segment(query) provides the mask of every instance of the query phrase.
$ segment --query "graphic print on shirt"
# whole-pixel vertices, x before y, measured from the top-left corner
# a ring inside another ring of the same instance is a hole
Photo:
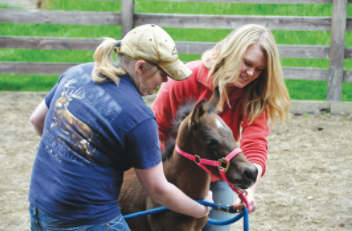
[[[73,99],[83,99],[85,96],[85,90],[82,88],[75,89],[71,85],[77,82],[77,80],[69,80],[65,85],[62,93],[60,98],[56,101],[53,113],[53,119],[54,121],[51,125],[51,131],[54,131],[55,129],[59,129],[68,136],[70,142],[65,142],[72,147],[69,147],[75,151],[86,159],[89,160],[93,153],[93,149],[91,148],[90,143],[93,138],[93,132],[89,126],[80,120],[75,117],[68,109],[69,102]],[[63,142],[59,137],[59,142]]]

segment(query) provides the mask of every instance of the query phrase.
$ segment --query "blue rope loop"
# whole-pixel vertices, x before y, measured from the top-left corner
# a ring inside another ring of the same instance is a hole
[[[201,200],[197,200],[195,201],[203,205],[208,206],[217,211],[222,211],[228,213],[235,214],[233,213],[238,213],[238,211],[237,210],[233,210],[231,206],[227,205],[226,206],[224,205],[217,204]]]
[[[245,206],[244,210],[234,217],[231,218],[226,220],[221,220],[221,221],[208,218],[207,224],[215,225],[218,226],[222,226],[234,223],[241,219],[243,217],[243,222],[244,231],[249,231],[249,215],[248,210]],[[169,210],[168,208],[164,207],[161,207],[153,209],[135,213],[133,214],[125,215],[122,217],[126,220],[143,216]],[[195,200],[199,203],[203,205],[212,207],[213,209],[217,210],[219,206],[222,212],[224,208],[226,213],[227,209],[229,213],[237,213],[237,210],[233,210],[231,207],[227,206],[217,205],[217,204],[205,201],[199,200]]]

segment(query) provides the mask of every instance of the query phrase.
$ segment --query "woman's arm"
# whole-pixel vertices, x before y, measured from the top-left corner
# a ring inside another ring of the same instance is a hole
[[[33,113],[30,118],[30,121],[33,125],[35,130],[40,137],[42,136],[43,132],[45,118],[47,114],[49,109],[48,108],[46,105],[45,100],[43,100],[37,107]]]
[[[248,159],[250,161],[256,166],[258,170],[258,174],[256,183],[246,191],[248,192],[247,198],[250,208],[250,213],[254,212],[257,207],[255,200],[255,193],[258,186],[261,178],[264,174],[266,169],[266,164],[268,148],[268,142],[266,137],[270,134],[270,130],[268,124],[268,118],[265,110],[258,118],[251,123],[249,123],[249,119],[245,119],[242,128],[243,128],[241,141],[240,141],[243,152]],[[237,199],[232,207],[235,209],[243,209],[245,206],[243,202],[241,203],[240,199]]]
[[[250,162],[260,165],[262,169],[262,175],[264,175],[266,170],[266,164],[268,149],[268,144],[267,137],[270,133],[270,129],[268,125],[268,116],[265,110],[262,114],[251,123],[249,123],[249,119],[243,119],[241,138],[240,142],[240,146],[244,154]]]
[[[206,206],[201,205],[190,198],[186,195],[174,185],[168,182],[164,175],[162,162],[154,167],[146,169],[134,169],[141,184],[149,196],[158,203],[174,211],[194,217],[199,218],[206,216],[209,212],[211,208]],[[213,202],[211,190],[204,199],[209,202]]]

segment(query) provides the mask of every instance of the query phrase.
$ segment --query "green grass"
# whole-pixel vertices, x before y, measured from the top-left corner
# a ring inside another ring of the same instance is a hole
[[[276,40],[277,44],[288,44],[292,45],[296,44],[305,45],[330,45],[330,39],[331,35],[330,31],[285,31],[273,30],[272,32]],[[175,41],[189,41],[212,42],[217,42],[225,38],[229,34],[234,30],[228,29],[201,29],[179,28],[164,28],[170,35]],[[352,47],[352,38],[350,43]]]
[[[344,70],[352,70],[352,59],[345,59],[344,62]]]
[[[21,36],[44,37],[57,37],[80,38],[100,38],[104,37],[121,38],[122,33],[121,30],[121,26],[117,25],[118,26],[90,25],[89,26],[83,25],[67,25],[45,24],[36,24],[14,23],[6,23],[0,22],[0,36]]]
[[[9,5],[7,2],[3,3],[4,2],[0,3],[0,8],[5,9],[24,9],[24,7],[20,5],[15,6]]]
[[[342,92],[341,101],[347,102],[351,102],[352,100],[352,82],[344,82],[343,85]]]
[[[201,54],[178,54],[180,60],[181,60],[185,62],[189,62],[201,59]]]
[[[325,81],[319,81],[301,80],[297,80],[285,79],[285,81],[287,88],[288,88],[291,99],[298,100],[310,100],[325,101],[327,96],[327,91],[328,83]],[[352,83],[348,82],[344,82],[343,85],[342,93],[341,97],[341,101],[346,102],[351,102],[352,100]],[[309,89],[309,91],[307,90],[301,90],[303,85],[305,89]]]
[[[282,66],[291,67],[306,67],[317,68],[328,69],[329,67],[329,60],[327,59],[311,59],[293,58],[280,58]]]
[[[143,0],[135,0],[135,12],[140,13],[159,13],[182,14],[196,14],[219,15],[266,15],[289,16],[324,16],[331,17],[332,13],[332,4],[290,4],[292,5],[284,4],[253,4],[239,3],[235,4],[231,3],[213,3],[191,2],[180,2],[164,1],[166,2]],[[106,1],[60,0],[50,0],[47,8],[50,10],[81,11],[119,12],[121,11],[121,2]],[[351,10],[349,6],[349,8],[349,13]]]
[[[346,31],[345,34],[345,46],[351,47],[352,45],[352,31]]]
[[[319,81],[301,80],[297,80],[285,79],[285,81],[286,85],[289,90],[289,92],[291,99],[300,100],[320,100],[325,101],[327,96],[327,82],[325,81]],[[306,89],[310,89],[307,91],[302,90],[302,86],[305,86]]]
[[[0,74],[0,91],[50,91],[51,88],[57,83],[59,76],[60,75],[18,75],[4,74]]]
[[[121,2],[117,1],[96,1],[76,0],[52,0],[47,2],[49,2],[47,8],[50,10],[74,11],[89,11],[108,12],[121,12]]]
[[[60,62],[75,63],[92,62],[94,61],[93,57],[94,51],[90,51],[68,50],[38,50],[32,49],[34,50],[28,49],[8,49],[0,48],[0,61],[6,61],[29,62]]]
[[[281,16],[324,16],[331,17],[332,13],[332,4],[294,4],[290,5],[286,4],[258,4],[236,3],[237,4],[229,3],[184,2],[163,2],[157,1],[135,0],[135,11],[139,13],[157,13],[180,14],[196,14],[219,15],[263,15],[274,16],[272,15]]]

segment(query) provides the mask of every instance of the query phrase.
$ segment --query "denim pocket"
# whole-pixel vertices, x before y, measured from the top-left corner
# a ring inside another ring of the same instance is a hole
[[[123,215],[119,215],[118,217],[111,221],[107,222],[107,227],[109,231],[130,231],[128,225],[122,216]]]

